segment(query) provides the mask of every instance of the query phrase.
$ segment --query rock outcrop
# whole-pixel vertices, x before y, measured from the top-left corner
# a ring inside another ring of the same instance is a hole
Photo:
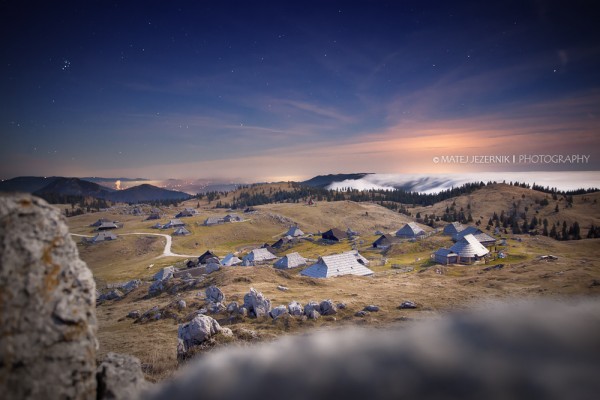
[[[320,311],[321,315],[333,315],[337,313],[337,308],[335,304],[334,304],[332,300],[323,300],[320,304]]]
[[[281,305],[272,309],[269,314],[273,319],[276,319],[284,315],[288,314],[287,306]]]
[[[295,316],[302,316],[304,313],[304,309],[302,305],[296,301],[293,301],[288,304],[288,311],[290,315]]]
[[[96,399],[96,342],[95,284],[91,272],[79,258],[76,246],[70,235],[64,218],[59,211],[42,200],[29,195],[0,195],[0,394],[3,398],[54,399],[60,398],[79,399]]]
[[[179,359],[185,359],[192,347],[200,345],[222,330],[222,328],[216,320],[208,316],[200,314],[190,321],[190,322],[180,325],[178,329],[178,339],[177,354]]]
[[[153,276],[153,280],[158,281],[166,280],[172,278],[175,271],[175,269],[173,266],[169,266],[163,268],[159,271]]]
[[[206,289],[205,293],[207,301],[215,303],[221,303],[225,302],[225,296],[221,290],[217,287],[213,285],[211,285]]]
[[[247,309],[249,313],[253,314],[257,317],[267,316],[271,310],[271,305],[270,300],[265,297],[261,292],[259,292],[253,288],[251,288],[249,293],[244,296],[244,302],[243,307]]]
[[[148,386],[143,374],[140,361],[135,357],[128,355],[113,353],[112,352],[107,354],[103,361],[98,366],[96,375],[97,379],[97,400],[128,400],[136,397],[139,392]]]

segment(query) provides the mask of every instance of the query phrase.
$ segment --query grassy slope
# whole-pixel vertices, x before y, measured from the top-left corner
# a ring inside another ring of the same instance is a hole
[[[471,194],[444,201],[429,207],[417,207],[409,209],[414,216],[419,212],[423,215],[428,214],[443,215],[446,208],[451,206],[455,201],[457,211],[463,208],[466,216],[468,211],[467,206],[471,204],[471,211],[474,221],[481,219],[483,228],[496,211],[499,216],[503,209],[507,214],[512,208],[515,202],[518,206],[519,212],[524,212],[526,207],[528,207],[527,215],[530,222],[534,215],[541,221],[546,217],[550,224],[566,221],[568,226],[577,221],[581,225],[583,235],[587,234],[587,230],[591,224],[600,226],[600,192],[590,194],[574,196],[573,208],[566,208],[566,199],[560,196],[556,201],[552,199],[551,195],[523,188],[511,186],[506,184],[495,184],[483,188]],[[551,203],[544,207],[534,203],[545,198]],[[555,213],[555,207],[558,203],[559,213]]]
[[[314,321],[274,322],[270,320],[247,319],[230,325],[224,316],[219,316],[219,322],[232,328],[240,342],[242,327],[255,330],[264,341],[276,336],[317,328],[338,327],[347,324],[363,324],[380,325],[403,321],[408,317],[419,319],[462,308],[491,299],[511,299],[517,297],[546,296],[598,295],[600,287],[591,285],[594,280],[600,281],[600,239],[558,242],[548,238],[521,236],[521,241],[509,239],[506,248],[508,258],[491,262],[505,264],[504,269],[482,272],[483,266],[433,266],[428,257],[434,249],[452,244],[448,238],[436,234],[425,241],[408,242],[395,246],[383,254],[368,248],[375,237],[374,230],[394,231],[411,219],[375,205],[336,201],[311,207],[301,204],[276,204],[257,207],[259,212],[248,217],[249,221],[212,227],[198,226],[209,215],[224,215],[225,211],[201,207],[199,216],[185,219],[193,235],[174,239],[173,251],[188,254],[200,254],[209,248],[221,255],[265,242],[273,242],[286,231],[290,222],[297,223],[305,233],[322,231],[334,226],[344,229],[349,227],[363,234],[357,244],[362,254],[373,260],[374,277],[344,277],[326,280],[316,280],[299,276],[297,270],[284,273],[268,267],[228,267],[209,276],[200,288],[181,294],[191,308],[178,314],[182,317],[203,304],[203,287],[216,283],[224,292],[228,301],[242,301],[250,287],[255,287],[271,299],[273,306],[295,300],[303,303],[330,298],[337,302],[347,302],[348,309],[338,314],[335,321],[329,317]],[[123,317],[131,310],[145,311],[156,305],[164,307],[177,297],[166,294],[150,299],[145,298],[149,282],[120,301],[108,302],[98,307],[100,352],[117,351],[136,355],[143,361],[148,378],[156,380],[169,376],[176,368],[176,338],[177,324],[172,318],[145,324],[135,324]],[[174,264],[179,258],[154,258],[162,252],[165,239],[151,236],[121,236],[118,241],[89,246],[79,245],[80,254],[92,269],[99,284],[134,278],[148,278],[161,266]],[[456,198],[457,205],[470,203],[475,215],[498,211],[524,193],[533,198],[539,194],[519,188],[501,187],[494,189],[486,188],[466,198]],[[68,218],[72,233],[93,234],[89,224],[101,217],[116,219],[126,224],[120,232],[158,232],[148,228],[157,221],[143,221],[143,217],[104,212]],[[351,249],[350,244],[346,242],[331,246],[303,241],[284,253],[297,250],[304,256],[312,258]],[[559,211],[564,215],[583,216],[598,221],[600,212],[592,202],[584,203],[576,197],[574,209]],[[381,311],[364,318],[354,317],[354,313],[370,303],[381,307]],[[417,310],[400,310],[396,307],[404,300],[415,300],[421,307]],[[538,261],[536,256],[555,253],[560,259],[553,262]],[[392,263],[412,266],[415,271],[406,273],[391,268]],[[290,288],[285,292],[276,289],[279,284]],[[442,203],[427,209],[446,209]],[[388,259],[385,265],[378,263],[383,257]],[[174,215],[178,210],[170,209],[169,214]]]

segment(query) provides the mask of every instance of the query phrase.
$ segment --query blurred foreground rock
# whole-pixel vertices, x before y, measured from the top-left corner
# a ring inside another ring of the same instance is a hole
[[[79,258],[76,246],[70,236],[64,218],[59,211],[42,200],[28,195],[0,195],[0,397],[7,399],[29,398],[34,399],[96,399],[96,343],[95,285],[91,272]]]
[[[467,314],[453,314],[437,320],[423,321],[403,328],[375,329],[352,328],[306,335],[284,337],[276,341],[243,348],[229,348],[209,353],[191,363],[173,380],[156,387],[152,393],[145,393],[141,398],[155,400],[189,400],[197,398],[200,392],[203,399],[229,399],[260,400],[284,397],[290,400],[315,399],[595,399],[600,391],[600,341],[600,302],[589,300],[571,304],[554,301],[504,304]]]

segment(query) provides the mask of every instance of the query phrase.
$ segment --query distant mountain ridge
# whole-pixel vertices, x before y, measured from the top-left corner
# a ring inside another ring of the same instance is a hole
[[[32,194],[42,197],[49,195],[74,196],[95,197],[93,198],[107,199],[113,190],[95,183],[76,178],[67,178],[62,177],[57,178],[47,185]]]
[[[18,177],[6,181],[0,182],[0,192],[27,192],[45,198],[53,198],[65,196],[75,196],[90,197],[117,202],[124,202],[133,203],[149,201],[174,200],[185,200],[191,197],[189,194],[182,192],[160,188],[149,184],[144,184],[123,190],[117,190],[103,186],[93,182],[78,178],[54,177],[47,178],[41,177]]]
[[[41,189],[54,181],[60,177],[45,177],[25,176],[5,180],[0,182],[0,192],[21,192],[32,193],[36,191]]]
[[[170,200],[187,199],[191,197],[189,194],[183,192],[165,189],[148,184],[143,184],[126,189],[112,192],[107,200],[110,200],[120,202],[139,202],[155,200]]]

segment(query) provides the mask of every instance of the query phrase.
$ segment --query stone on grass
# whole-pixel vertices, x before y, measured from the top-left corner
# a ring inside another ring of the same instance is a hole
[[[187,307],[185,300],[181,299],[177,301],[176,305],[177,309],[181,311]]]
[[[101,301],[114,300],[118,300],[124,297],[124,296],[123,292],[118,289],[113,289],[108,292],[100,296],[99,300]]]
[[[175,271],[175,268],[172,266],[167,266],[169,267],[165,267],[160,270],[153,276],[153,280],[158,281],[167,280],[172,278]]]
[[[287,306],[281,305],[272,309],[269,314],[273,319],[276,319],[283,315],[288,314]]]
[[[140,318],[141,315],[139,310],[136,310],[132,311],[127,314],[127,318],[136,319]]]
[[[328,299],[329,300],[324,300],[320,303],[320,307],[319,311],[321,315],[333,315],[337,313],[337,309],[335,305],[332,300]]]
[[[361,310],[363,311],[359,311],[355,313],[355,316],[360,317],[364,317],[368,315],[370,313],[367,311]]]
[[[288,311],[290,315],[295,316],[301,316],[304,314],[304,310],[303,306],[299,303],[295,301],[293,301],[288,304]]]
[[[403,301],[398,308],[401,309],[413,309],[417,308],[417,304],[411,301]]]
[[[381,309],[378,306],[374,305],[367,305],[363,310],[364,311],[373,312],[377,312]]]
[[[221,303],[225,301],[225,296],[221,290],[217,287],[213,285],[211,285],[206,289],[205,293],[207,301],[215,303]]]
[[[178,340],[177,351],[178,357],[182,357],[185,358],[191,348],[202,344],[213,336],[221,331],[222,329],[218,322],[214,319],[212,317],[200,314],[190,321],[190,322],[180,325],[178,329]]]
[[[244,307],[248,309],[248,313],[253,313],[257,317],[262,317],[267,316],[271,309],[271,305],[270,300],[265,297],[261,292],[259,292],[253,288],[251,288],[249,293],[244,296]]]
[[[123,400],[136,398],[139,392],[144,389],[148,385],[142,372],[140,360],[130,355],[120,354],[110,352],[106,356],[97,369],[96,376],[98,385],[97,390],[97,399],[102,400]]]
[[[229,314],[237,313],[239,309],[239,306],[237,302],[233,301],[227,305],[226,310]]]

